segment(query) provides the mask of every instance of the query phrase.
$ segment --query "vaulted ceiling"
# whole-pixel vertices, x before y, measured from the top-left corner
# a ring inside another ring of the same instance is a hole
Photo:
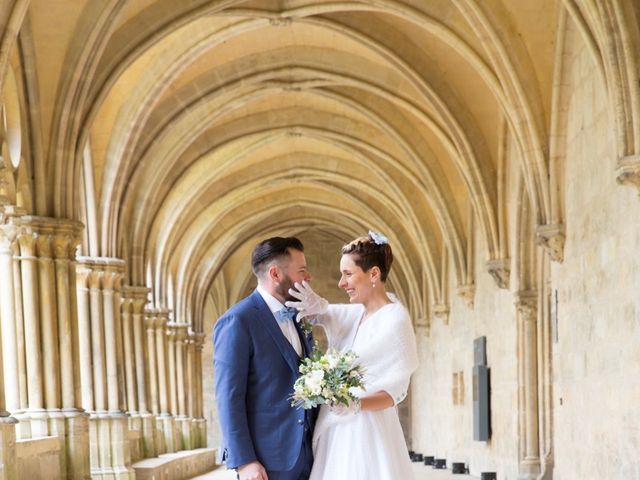
[[[41,214],[88,218],[87,254],[126,259],[130,285],[152,284],[157,302],[175,299],[177,311],[191,321],[216,281],[246,283],[250,271],[241,261],[258,237],[318,230],[342,242],[373,228],[383,231],[393,241],[399,266],[391,280],[419,316],[443,298],[443,270],[450,258],[455,285],[473,285],[473,230],[478,230],[483,262],[508,258],[503,226],[505,133],[508,129],[521,156],[520,167],[538,225],[551,221],[547,164],[557,4],[554,0],[509,1],[489,0],[252,0],[156,0],[34,0],[25,4],[21,37],[23,65],[38,72],[30,94],[37,97],[42,152],[34,168],[47,173],[36,178],[41,192],[33,207]]]

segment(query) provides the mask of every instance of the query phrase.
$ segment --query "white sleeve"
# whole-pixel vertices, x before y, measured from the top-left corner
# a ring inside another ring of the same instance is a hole
[[[329,348],[340,351],[347,346],[350,345],[349,340],[353,333],[362,312],[362,306],[349,304],[330,304],[326,313],[318,316],[314,319],[313,323],[322,326],[326,332]]]
[[[379,350],[383,353],[370,373],[370,383],[366,385],[367,392],[364,396],[380,391],[385,391],[392,397],[394,404],[398,404],[406,398],[411,375],[418,368],[418,359],[416,341],[411,321],[407,310],[402,306],[400,313],[390,318],[385,318],[385,340],[384,349]]]

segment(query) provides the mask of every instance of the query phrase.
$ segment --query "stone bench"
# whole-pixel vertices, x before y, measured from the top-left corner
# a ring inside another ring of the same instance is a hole
[[[60,439],[56,436],[40,437],[40,438],[16,440],[17,478],[23,479],[30,479],[45,478],[54,480],[61,478],[61,471],[60,456],[61,450]]]
[[[201,448],[199,449],[189,450],[172,453],[163,454],[158,457],[149,458],[133,463],[133,467],[136,475],[136,480],[178,480],[187,479],[213,470],[216,466],[216,448]]]

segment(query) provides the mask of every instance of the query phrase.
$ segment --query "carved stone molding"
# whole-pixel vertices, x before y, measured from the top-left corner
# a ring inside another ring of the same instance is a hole
[[[289,26],[292,24],[293,20],[291,17],[271,17],[273,18],[269,18],[269,23],[271,26],[280,27],[284,27]]]
[[[519,314],[523,320],[535,321],[537,318],[538,295],[536,290],[522,290],[515,294],[515,305]]]
[[[616,170],[616,179],[619,184],[634,187],[638,189],[640,194],[640,155],[633,155],[620,158],[618,161],[618,166]]]
[[[475,284],[469,284],[467,285],[459,285],[457,289],[457,293],[465,302],[467,306],[472,310],[474,306],[475,290]]]
[[[510,258],[500,258],[498,259],[489,260],[486,265],[489,273],[492,277],[496,283],[499,288],[504,289],[509,289],[510,273]]]
[[[538,225],[536,228],[536,243],[541,246],[546,250],[553,261],[562,262],[563,260],[565,237],[564,228],[564,224],[550,224],[546,225]]]
[[[449,311],[450,313],[449,307],[445,304],[434,304],[432,308],[432,314],[434,318],[440,320],[443,324],[447,325],[449,320]]]

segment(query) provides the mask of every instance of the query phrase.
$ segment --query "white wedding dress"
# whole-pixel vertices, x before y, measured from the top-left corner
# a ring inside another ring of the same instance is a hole
[[[411,480],[413,474],[407,448],[395,406],[375,412],[363,411],[356,414],[336,415],[325,406],[321,406],[313,437],[314,462],[310,480]],[[402,304],[395,302],[384,306],[363,322],[364,307],[360,305],[330,305],[327,313],[314,321],[324,327],[328,337],[329,347],[341,351],[354,350],[364,370],[364,382],[366,391],[357,393],[361,397],[384,390],[398,403],[406,397],[410,376],[418,366],[416,341],[408,311]]]

